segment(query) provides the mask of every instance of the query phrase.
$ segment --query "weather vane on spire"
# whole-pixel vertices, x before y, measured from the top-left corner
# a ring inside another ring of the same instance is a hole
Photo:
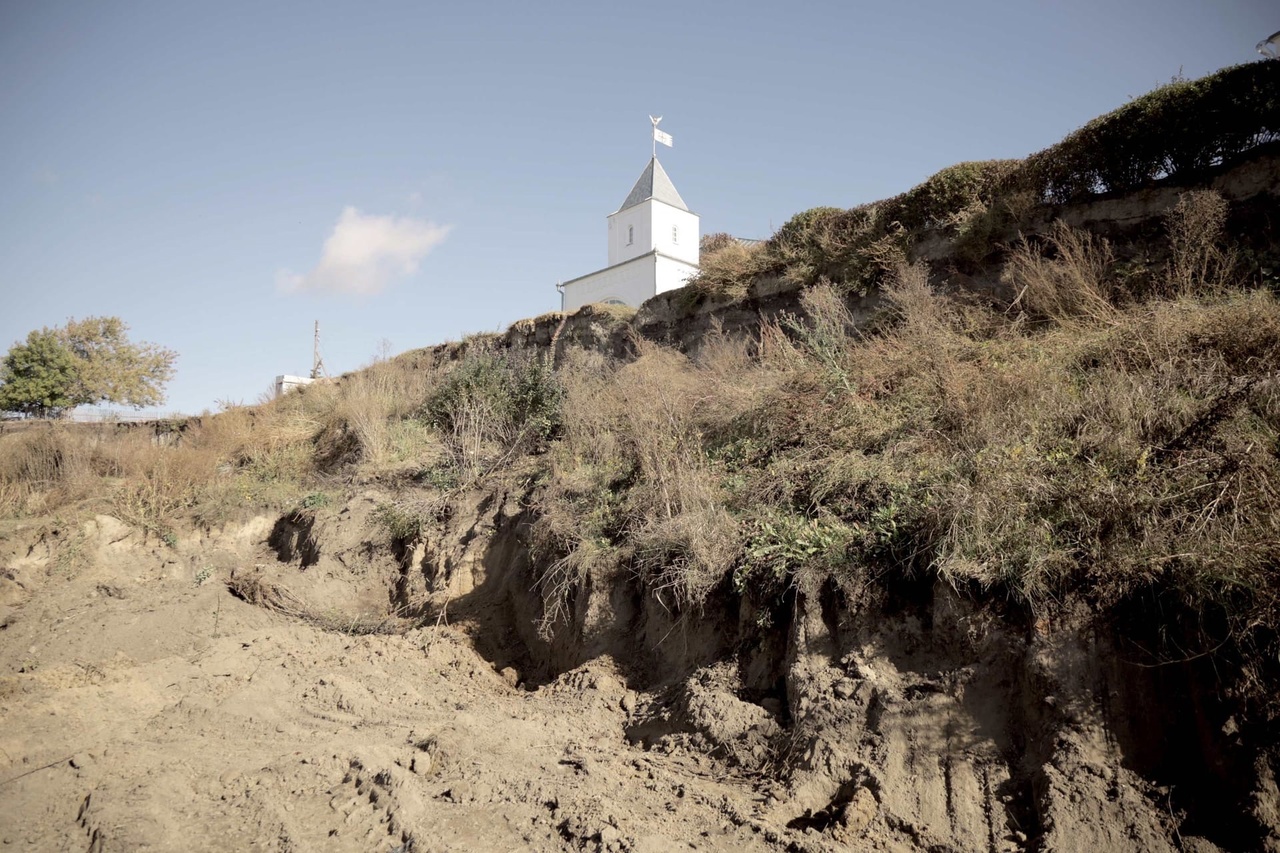
[[[653,130],[653,157],[656,158],[656,146],[659,141],[668,147],[672,147],[673,139],[671,135],[660,130],[658,126],[663,117],[659,116],[655,117],[651,115],[649,116]]]

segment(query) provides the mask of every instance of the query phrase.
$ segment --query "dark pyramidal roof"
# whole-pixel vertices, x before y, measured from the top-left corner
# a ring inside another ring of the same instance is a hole
[[[620,208],[619,212],[641,203],[651,198],[668,204],[685,211],[689,210],[658,160],[655,156],[650,161]]]

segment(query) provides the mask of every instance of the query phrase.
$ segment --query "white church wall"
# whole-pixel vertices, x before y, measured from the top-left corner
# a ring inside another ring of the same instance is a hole
[[[654,253],[617,265],[563,284],[564,311],[571,312],[589,303],[615,301],[636,307],[654,295],[655,263],[659,258]]]
[[[609,218],[609,240],[608,265],[612,266],[647,253],[655,247],[651,243],[653,232],[650,211],[651,204],[640,204],[612,214]],[[630,244],[628,243],[629,227],[632,231]]]
[[[654,241],[651,246],[662,253],[694,265],[699,264],[699,217],[695,214],[661,202],[654,201],[650,203],[652,207],[652,230]]]
[[[656,293],[661,293],[684,286],[688,281],[698,270],[697,266],[683,261],[655,254],[655,262],[654,279],[656,286]]]

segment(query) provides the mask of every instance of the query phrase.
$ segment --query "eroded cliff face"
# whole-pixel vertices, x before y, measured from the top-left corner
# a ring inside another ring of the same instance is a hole
[[[872,843],[935,850],[1280,850],[1280,806],[1276,785],[1277,731],[1258,703],[1259,684],[1276,675],[1272,662],[1247,661],[1247,651],[1205,638],[1231,636],[1229,626],[1201,624],[1197,609],[1141,584],[1103,610],[1087,599],[1056,601],[1048,619],[974,589],[957,589],[928,571],[798,578],[780,601],[759,602],[735,593],[726,580],[700,608],[686,610],[624,569],[577,578],[563,610],[549,615],[546,603],[548,568],[531,555],[529,500],[513,492],[464,499],[403,565],[421,612],[447,612],[471,625],[478,649],[497,667],[531,690],[606,658],[638,693],[627,736],[648,750],[692,748],[773,781],[758,813],[771,824],[829,845]],[[778,278],[757,279],[746,299],[720,302],[673,292],[650,301],[628,322],[592,309],[512,327],[502,342],[512,349],[564,353],[575,346],[625,359],[637,336],[692,353],[714,333],[753,336],[764,322],[799,309],[798,288]],[[1165,186],[1043,213],[1026,226],[1033,233],[1059,220],[1116,239],[1120,255],[1141,252],[1185,187]],[[1280,162],[1270,153],[1222,172],[1211,185],[1232,202],[1233,228],[1245,249],[1274,247]],[[925,237],[912,249],[941,286],[999,295],[1002,287],[999,252],[979,264],[959,260],[950,241]],[[866,321],[881,307],[874,293],[849,305],[856,320]]]
[[[462,499],[414,548],[402,567],[416,613],[447,613],[468,626],[481,654],[531,691],[600,660],[609,660],[635,695],[626,736],[645,750],[691,749],[767,781],[756,816],[797,845],[880,845],[933,850],[1280,850],[1274,715],[1259,708],[1259,685],[1275,681],[1275,664],[1245,660],[1249,652],[1232,646],[1229,626],[1202,624],[1199,610],[1143,584],[1104,608],[1087,599],[1055,601],[1048,618],[974,588],[954,588],[934,573],[906,567],[874,576],[856,567],[825,577],[798,576],[780,600],[758,601],[722,583],[700,608],[687,609],[625,568],[586,573],[548,610],[549,566],[538,561],[530,534],[536,502],[517,490]],[[592,308],[512,327],[501,343],[511,349],[564,355],[574,347],[626,359],[640,338],[693,353],[712,335],[756,336],[764,323],[800,309],[799,288],[779,278],[756,280],[746,299],[719,301],[673,292],[650,301],[629,321]],[[1146,251],[1184,187],[1166,186],[1042,213],[1025,226],[1033,233],[1061,220],[1113,239],[1122,258]],[[1274,248],[1280,161],[1268,154],[1214,177],[1213,186],[1232,202],[1233,228],[1246,250]],[[936,286],[1001,296],[1000,251],[978,263],[960,260],[949,240],[925,238],[914,245],[914,258],[928,262]],[[882,307],[875,293],[849,303],[854,321],[866,322]]]
[[[621,679],[629,697],[626,737],[637,748],[666,754],[689,749],[767,783],[755,819],[814,849],[874,844],[926,850],[1279,850],[1273,736],[1245,720],[1246,708],[1231,701],[1233,672],[1211,657],[1152,661],[1143,648],[1176,621],[1134,602],[1129,619],[1121,624],[1077,601],[1051,623],[982,602],[931,577],[884,582],[861,577],[799,584],[765,616],[728,588],[718,590],[699,612],[679,612],[628,572],[584,577],[570,594],[568,610],[547,629],[540,567],[529,555],[530,518],[519,490],[460,496],[418,546],[403,551],[396,588],[399,609],[464,625],[484,658],[525,690],[536,691],[605,660]]]
[[[5,531],[0,552],[0,705],[5,713],[0,833],[34,849],[244,848],[367,850],[512,847],[539,850],[669,850],[691,841],[709,850],[1280,850],[1276,733],[1248,700],[1248,669],[1232,654],[1167,651],[1202,647],[1201,626],[1179,616],[1178,603],[1139,593],[1101,613],[1085,601],[1060,601],[1047,621],[975,589],[956,589],[928,572],[801,574],[779,597],[758,601],[725,583],[690,610],[627,569],[584,573],[560,597],[546,587],[550,567],[533,547],[535,482],[517,472],[480,486],[422,493],[423,525],[412,537],[397,539],[378,523],[378,509],[403,494],[369,483],[340,504],[187,535],[168,546],[105,515],[74,528],[34,524]]]
[[[1266,849],[1278,822],[1273,751],[1246,723],[1218,721],[1230,708],[1195,662],[1135,670],[1113,630],[1083,614],[1069,623],[1025,627],[933,581],[800,585],[765,617],[729,590],[718,591],[700,613],[679,613],[630,575],[584,578],[552,631],[538,630],[545,614],[537,563],[529,558],[524,487],[456,493],[411,548],[380,533],[372,515],[388,495],[372,487],[337,507],[240,524],[162,544],[105,515],[74,529],[34,527],[5,532],[0,588],[0,698],[6,717],[0,835],[30,849],[193,849],[426,850],[446,847],[586,850],[753,849],[1013,850]],[[67,568],[57,555],[73,541],[82,560]]]

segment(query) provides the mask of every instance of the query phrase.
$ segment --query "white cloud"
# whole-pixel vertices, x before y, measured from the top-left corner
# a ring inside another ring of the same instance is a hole
[[[366,215],[352,206],[343,210],[324,245],[319,263],[308,273],[301,275],[283,269],[276,275],[277,287],[284,292],[307,292],[311,291],[368,295],[380,292],[395,280],[415,273],[422,259],[447,236],[452,227],[407,217]]]

